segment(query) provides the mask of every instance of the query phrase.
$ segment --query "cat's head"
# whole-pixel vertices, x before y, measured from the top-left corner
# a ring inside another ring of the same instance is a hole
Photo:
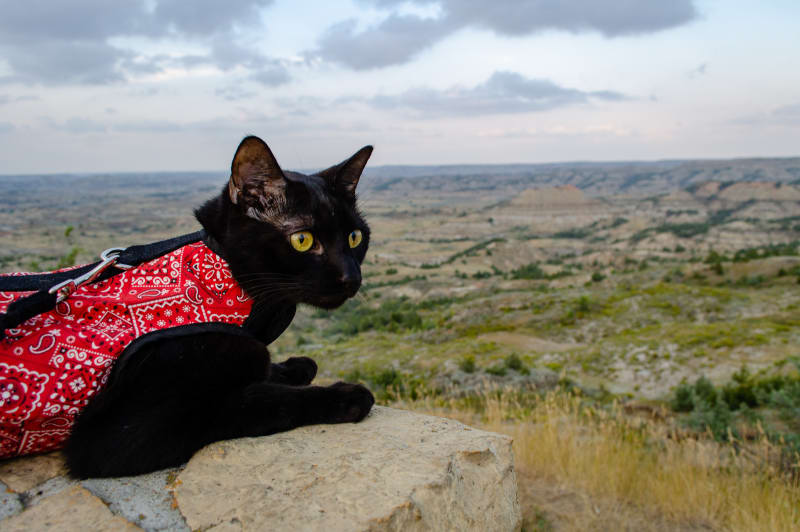
[[[280,301],[311,304],[323,308],[334,308],[356,294],[361,284],[361,265],[369,245],[370,229],[357,208],[356,186],[372,151],[372,146],[366,146],[341,163],[311,175],[281,169],[267,144],[257,137],[249,136],[241,142],[233,159],[230,179],[221,196],[197,210],[198,219],[220,247],[240,285],[257,301]]]

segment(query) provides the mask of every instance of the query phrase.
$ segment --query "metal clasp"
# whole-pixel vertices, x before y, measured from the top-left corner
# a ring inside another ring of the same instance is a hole
[[[50,288],[48,293],[52,294],[57,293],[57,302],[62,302],[75,292],[82,285],[93,282],[96,279],[110,266],[114,266],[119,269],[126,270],[133,268],[131,265],[117,263],[119,256],[124,250],[124,248],[109,248],[100,254],[101,261],[91,270],[76,278],[66,280]]]

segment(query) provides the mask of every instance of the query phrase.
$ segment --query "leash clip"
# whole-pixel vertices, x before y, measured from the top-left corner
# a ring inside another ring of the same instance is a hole
[[[124,248],[109,248],[100,254],[101,261],[92,269],[79,277],[72,279],[68,279],[60,283],[55,285],[48,290],[50,294],[57,293],[57,303],[62,302],[75,292],[80,286],[92,282],[96,279],[109,267],[114,266],[119,269],[126,270],[133,268],[133,266],[125,264],[117,263],[119,256],[124,250]]]

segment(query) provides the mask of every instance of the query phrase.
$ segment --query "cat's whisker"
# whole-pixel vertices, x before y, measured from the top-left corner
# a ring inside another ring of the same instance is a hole
[[[279,274],[263,273],[255,273],[251,274],[245,274],[236,276],[237,279],[250,279],[254,278],[275,279],[294,279],[297,277],[290,275]]]
[[[291,298],[308,293],[307,291],[297,287],[293,287],[291,288],[269,289],[266,288],[250,295],[251,299],[258,300],[274,296]]]
[[[242,284],[246,287],[255,288],[261,286],[283,286],[306,285],[307,282],[296,280],[281,280],[259,279],[255,279]]]
[[[263,286],[307,286],[310,282],[306,280],[290,279],[280,279],[276,280],[268,279],[256,278],[243,283],[244,286],[253,288]]]
[[[290,296],[295,294],[299,291],[293,287],[288,289],[284,288],[268,289],[264,289],[248,295],[253,299],[257,299],[267,297],[267,296],[278,295]]]
[[[298,289],[295,287],[275,287],[273,288],[265,287],[260,289],[247,292],[251,298],[255,298],[262,297],[266,295],[277,294],[289,294],[296,291]]]

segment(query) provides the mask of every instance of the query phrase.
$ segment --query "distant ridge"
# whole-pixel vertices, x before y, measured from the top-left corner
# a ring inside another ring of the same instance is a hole
[[[489,165],[409,166],[386,166],[367,169],[363,187],[367,189],[400,191],[405,187],[434,191],[464,192],[497,189],[514,193],[527,189],[572,185],[590,196],[602,196],[618,194],[628,194],[636,196],[657,195],[688,188],[709,182],[729,183],[742,182],[767,182],[800,185],[800,157],[790,158],[760,158],[717,160],[659,161],[651,162],[601,162]]]
[[[787,158],[751,158],[716,160],[668,160],[658,161],[580,162],[521,164],[438,165],[404,165],[368,166],[359,189],[363,192],[369,190],[400,192],[407,186],[417,190],[464,192],[496,190],[513,194],[526,189],[572,185],[590,196],[603,196],[623,193],[637,196],[662,194],[707,183],[767,182],[800,185],[800,157]],[[0,188],[26,184],[35,179],[38,186],[58,188],[73,184],[77,187],[102,187],[109,180],[136,181],[138,185],[151,184],[160,188],[209,186],[220,187],[228,177],[227,170],[214,171],[98,173],[51,174],[47,175],[0,175]]]
[[[667,169],[683,166],[700,166],[709,167],[732,166],[754,166],[758,167],[769,164],[796,166],[800,167],[800,156],[796,157],[755,157],[724,159],[669,159],[648,161],[644,160],[614,161],[573,161],[538,163],[453,164],[439,165],[394,165],[368,166],[363,175],[374,177],[417,177],[435,175],[451,175],[489,173],[500,171],[512,173],[521,173],[544,169],[565,168],[647,168],[651,170],[658,168]],[[307,169],[302,171],[316,171]]]

